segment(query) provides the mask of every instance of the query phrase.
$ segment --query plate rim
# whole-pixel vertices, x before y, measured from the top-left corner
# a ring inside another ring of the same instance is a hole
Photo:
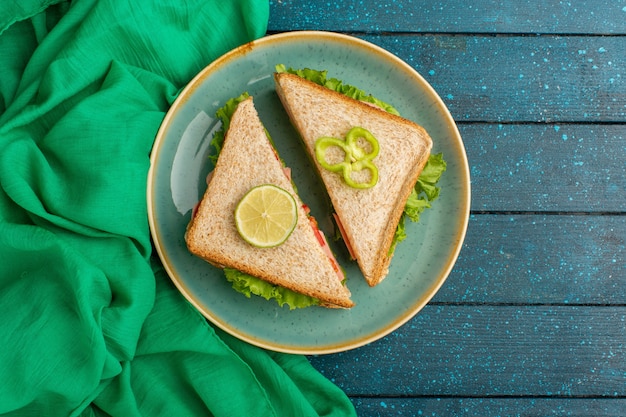
[[[207,65],[192,78],[183,88],[167,111],[157,131],[150,155],[150,166],[148,171],[146,196],[149,228],[154,247],[168,276],[178,290],[199,313],[222,330],[241,340],[262,348],[283,353],[312,355],[338,353],[358,348],[385,337],[405,324],[424,308],[446,281],[458,258],[464,242],[470,218],[471,186],[469,165],[464,144],[456,123],[452,117],[449,110],[439,95],[420,73],[403,60],[391,52],[366,40],[342,33],[323,31],[309,31],[305,30],[272,34],[241,45],[225,53]],[[453,142],[456,146],[461,159],[458,163],[463,178],[461,190],[460,208],[462,212],[461,227],[455,231],[453,242],[457,243],[450,252],[439,278],[411,306],[403,316],[384,326],[377,332],[344,342],[305,347],[273,342],[257,338],[226,325],[226,321],[205,310],[194,295],[183,285],[172,267],[171,262],[159,239],[158,228],[153,207],[155,182],[154,178],[160,153],[171,120],[186,101],[190,92],[196,88],[215,70],[240,57],[244,57],[258,47],[269,47],[273,44],[292,41],[325,40],[357,46],[393,62],[394,66],[401,67],[415,79],[419,81],[421,85],[443,111],[442,115],[455,135]]]

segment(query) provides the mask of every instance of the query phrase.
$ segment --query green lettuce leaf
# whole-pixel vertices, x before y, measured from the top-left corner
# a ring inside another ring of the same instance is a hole
[[[222,123],[221,128],[215,132],[210,144],[214,150],[209,156],[209,158],[215,167],[225,139],[225,134],[229,127],[231,119],[239,103],[245,100],[250,96],[246,91],[238,97],[232,98],[225,103],[225,105],[216,111],[216,117],[218,117]]]
[[[232,288],[250,298],[252,294],[263,297],[268,300],[274,299],[281,307],[287,303],[290,310],[307,307],[320,304],[318,299],[295,292],[283,287],[273,285],[261,279],[244,273],[235,269],[225,267],[224,271],[227,280],[232,283]]]
[[[374,104],[386,111],[396,115],[400,115],[394,107],[387,103],[374,97],[362,90],[353,86],[343,83],[342,81],[335,78],[327,78],[327,70],[320,71],[308,68],[302,69],[287,68],[284,64],[278,64],[275,68],[278,73],[284,72],[294,74],[320,85],[343,94],[352,98]]]
[[[410,195],[405,207],[404,212],[413,222],[418,222],[420,213],[425,209],[431,207],[430,203],[439,197],[440,187],[436,185],[447,167],[442,154],[431,154]]]
[[[388,255],[392,255],[398,243],[406,239],[405,224],[407,218],[414,222],[418,222],[420,218],[420,214],[426,209],[431,207],[431,203],[439,197],[440,187],[436,185],[441,177],[447,166],[441,152],[437,154],[431,154],[410,195],[407,201],[394,236]]]

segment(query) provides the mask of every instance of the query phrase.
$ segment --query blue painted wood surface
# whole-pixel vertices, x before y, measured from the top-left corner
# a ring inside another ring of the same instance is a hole
[[[626,149],[626,131],[623,124],[582,124],[578,123],[556,124],[515,123],[511,124],[466,124],[458,122],[471,166],[472,190],[472,209],[476,211],[492,211],[507,212],[514,211],[606,213],[625,211],[626,203],[626,176],[624,172]]]
[[[329,2],[302,0],[272,0],[271,30],[281,31],[315,29],[342,32],[414,32],[419,33],[438,32],[457,33],[582,34],[626,34],[626,21],[623,14],[625,5],[623,0],[580,0],[558,1],[525,0],[513,1],[489,0],[454,0],[444,1],[422,0],[382,1],[356,0]]]
[[[363,38],[389,50],[410,64],[427,79],[445,101],[455,119],[461,122],[534,122],[543,123],[566,122],[622,122],[626,117],[626,36],[597,37],[573,36],[536,36],[434,35],[362,35]],[[626,21],[626,11],[622,16]]]
[[[412,320],[385,338],[350,352],[309,358],[316,367],[348,393],[361,416],[484,416],[523,415],[626,416],[626,0],[537,1],[457,0],[384,1],[358,0],[335,2],[308,0],[271,0],[269,33],[297,30],[328,30],[352,34],[384,47],[412,65],[437,90],[457,122],[466,147],[472,176],[472,213],[463,249],[449,278],[433,300]]]

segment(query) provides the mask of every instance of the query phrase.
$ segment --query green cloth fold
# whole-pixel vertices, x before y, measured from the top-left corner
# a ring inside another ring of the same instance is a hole
[[[161,121],[182,87],[202,68],[228,50],[265,34],[269,10],[267,0],[146,1],[79,0],[73,1],[14,1],[0,4],[0,318],[0,415],[90,416],[206,416],[335,416],[354,415],[354,408],[343,392],[314,369],[304,356],[274,353],[251,346],[213,328],[175,289],[153,252],[148,228],[145,192],[151,146]]]

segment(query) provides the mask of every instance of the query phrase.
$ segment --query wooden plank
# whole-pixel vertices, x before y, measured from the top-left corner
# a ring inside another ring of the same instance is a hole
[[[626,37],[528,36],[434,36],[430,35],[386,36],[362,36],[367,40],[384,48],[398,56],[417,70],[435,89],[444,101],[457,121],[519,122],[563,123],[567,122],[602,123],[626,123],[626,53]]]
[[[312,364],[351,396],[384,397],[410,396],[453,397],[562,397],[571,398],[592,396],[626,398],[626,307],[443,305],[429,305],[399,330],[378,341],[358,349],[333,355],[310,357]]]
[[[471,417],[498,416],[540,416],[557,415],[575,417],[613,417],[622,415],[626,409],[626,399],[622,398],[613,399],[609,398],[432,398],[428,397],[392,398],[365,398],[357,397],[352,399],[358,415],[363,416],[461,416]]]
[[[626,216],[607,216],[501,215],[472,215],[470,221],[465,242],[453,271],[432,301],[440,303],[480,303],[618,305],[626,305]]]
[[[596,125],[558,124],[539,124],[522,125],[484,124],[460,124],[459,129],[463,138],[471,169],[472,191],[472,209],[482,211],[549,211],[572,212],[626,212],[626,125]]]
[[[327,2],[302,0],[271,0],[269,28],[273,31],[302,30],[312,29],[338,31],[361,32],[379,31],[384,32],[507,33],[580,34],[626,34],[626,17],[618,20],[614,17],[626,15],[623,1],[617,0],[602,1],[586,0],[553,2],[524,0],[520,1],[475,1],[407,0],[400,2],[368,2],[358,1]]]

